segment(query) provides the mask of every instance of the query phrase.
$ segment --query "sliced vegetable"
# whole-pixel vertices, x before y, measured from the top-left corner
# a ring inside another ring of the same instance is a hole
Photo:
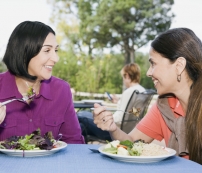
[[[117,148],[113,147],[114,148],[106,148],[102,151],[107,152],[113,154],[117,154]]]
[[[126,141],[121,141],[120,144],[123,145],[128,146],[126,147],[132,148],[134,144],[134,143],[128,140],[124,140]]]
[[[121,142],[117,140],[116,141],[108,142],[108,143],[103,150],[105,152],[107,152],[113,154],[125,155],[136,156],[140,156],[142,154],[143,148],[144,143],[141,141],[140,140],[135,142],[135,144],[132,142],[128,140],[122,141]]]
[[[128,147],[124,145],[119,145],[121,144],[117,145],[117,148],[120,147],[127,149]]]
[[[31,85],[28,89],[27,94],[28,98],[29,97],[35,94],[35,91]]]

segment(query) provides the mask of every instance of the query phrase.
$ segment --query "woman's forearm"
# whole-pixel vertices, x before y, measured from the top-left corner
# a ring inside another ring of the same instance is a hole
[[[124,132],[118,127],[117,127],[115,131],[111,132],[110,131],[110,135],[113,140],[117,140],[121,141],[128,140],[133,141],[133,140],[128,134]]]

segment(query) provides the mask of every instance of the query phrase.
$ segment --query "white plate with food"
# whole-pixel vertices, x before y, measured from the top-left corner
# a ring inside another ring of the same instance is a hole
[[[54,148],[50,150],[42,150],[38,149],[30,150],[24,150],[8,149],[0,149],[0,153],[1,152],[5,154],[10,156],[27,157],[34,157],[45,156],[53,154],[65,148],[66,146],[67,148],[67,143],[66,143],[62,141],[57,141],[57,143],[56,143]]]
[[[147,147],[145,147],[145,152],[142,148],[142,153],[136,156],[132,156],[127,153],[127,149],[123,150],[125,149],[121,148],[121,155],[120,155],[117,153],[113,154],[105,151],[108,147],[106,146],[112,143],[110,143],[106,145],[102,146],[98,149],[100,153],[116,160],[124,162],[142,163],[149,163],[158,162],[170,157],[174,156],[176,153],[176,151],[170,148],[163,147],[155,144],[147,144]],[[115,144],[114,149],[116,148],[116,145]],[[114,141],[113,141],[111,142],[116,142]],[[118,148],[120,148],[119,146]]]

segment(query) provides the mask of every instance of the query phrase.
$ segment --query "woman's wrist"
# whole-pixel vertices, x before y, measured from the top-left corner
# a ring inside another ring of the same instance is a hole
[[[116,132],[118,128],[117,125],[115,125],[115,129],[108,131],[111,133],[115,133]]]

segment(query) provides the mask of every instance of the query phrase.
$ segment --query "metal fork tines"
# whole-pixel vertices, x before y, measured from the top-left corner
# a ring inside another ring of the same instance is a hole
[[[34,93],[33,95],[32,95],[28,97],[29,96],[25,96],[22,98],[17,98],[8,100],[1,103],[1,106],[5,105],[14,101],[18,101],[25,102],[28,100],[32,99],[35,95]]]
[[[132,114],[132,112],[126,112],[122,110],[117,110],[115,111],[120,111],[124,113],[125,114]]]
[[[134,108],[133,109],[128,111],[129,112],[126,112],[122,110],[115,110],[117,111],[121,111],[125,114],[131,115],[131,114],[137,117],[141,116],[140,115],[140,111],[142,111],[138,108],[139,109]]]

